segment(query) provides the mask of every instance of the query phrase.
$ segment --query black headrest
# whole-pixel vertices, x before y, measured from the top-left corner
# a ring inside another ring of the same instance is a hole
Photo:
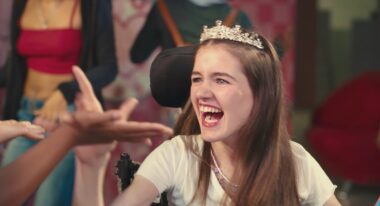
[[[191,73],[193,68],[196,49],[197,49],[197,46],[188,46],[184,47],[178,47],[164,50],[159,53],[152,63],[150,71],[150,86],[152,95],[155,99],[161,106],[172,107],[182,107],[186,102],[189,96],[191,83]]]

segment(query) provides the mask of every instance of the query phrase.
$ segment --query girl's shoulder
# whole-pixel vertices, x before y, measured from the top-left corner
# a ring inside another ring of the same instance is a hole
[[[300,144],[296,142],[292,141],[290,141],[291,150],[293,155],[293,159],[297,169],[300,173],[300,170],[304,172],[313,167],[318,166],[319,166],[318,162],[314,159],[312,155]]]
[[[295,165],[297,178],[297,187],[299,196],[301,200],[301,205],[321,205],[329,199],[334,193],[336,187],[331,181],[317,161],[303,146],[296,142],[290,141],[291,148]]]
[[[291,150],[293,154],[296,157],[294,158],[302,159],[306,158],[309,154],[310,155],[304,147],[299,143],[292,141],[290,141]]]

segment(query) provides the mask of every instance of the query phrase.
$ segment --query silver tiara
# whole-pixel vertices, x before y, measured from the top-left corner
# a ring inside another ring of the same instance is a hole
[[[203,31],[201,35],[200,42],[211,39],[226,39],[239,42],[248,44],[253,46],[259,49],[264,49],[264,47],[260,39],[258,34],[254,33],[253,34],[251,33],[243,32],[240,25],[236,25],[232,28],[222,25],[222,21],[218,20],[216,22],[216,26],[209,28],[206,26],[204,26]]]

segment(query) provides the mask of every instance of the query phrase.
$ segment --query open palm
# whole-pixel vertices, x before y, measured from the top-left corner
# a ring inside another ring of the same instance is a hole
[[[127,121],[130,115],[137,104],[137,99],[130,99],[122,104],[118,110],[111,111],[117,114],[118,119],[114,121],[101,124],[86,130],[86,134],[82,135],[83,144],[87,144],[92,143],[97,145],[81,146],[77,146],[75,149],[77,159],[86,164],[97,164],[103,161],[107,162],[111,151],[116,147],[116,140],[121,141],[136,142],[149,143],[150,141],[147,137],[161,136],[165,135],[167,136],[172,134],[172,129],[158,123]],[[80,68],[75,66],[73,69],[74,75],[79,85],[81,93],[77,95],[75,102],[78,111],[89,111],[97,113],[103,113],[103,110],[99,102],[96,97],[92,87],[87,78]],[[77,121],[77,125],[84,124]]]

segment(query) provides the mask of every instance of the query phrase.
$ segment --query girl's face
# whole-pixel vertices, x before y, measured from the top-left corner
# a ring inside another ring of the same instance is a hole
[[[243,67],[237,58],[226,51],[225,46],[221,45],[203,46],[196,55],[194,67],[191,78],[192,83],[191,88],[191,99],[201,130],[201,135],[204,140],[209,142],[222,141],[230,145],[235,143],[239,129],[247,122],[253,106],[253,96],[247,79],[243,71]]]

